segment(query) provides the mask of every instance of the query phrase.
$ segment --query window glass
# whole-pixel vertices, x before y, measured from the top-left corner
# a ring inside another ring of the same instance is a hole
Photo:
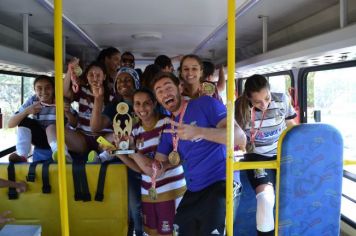
[[[0,131],[0,140],[2,140],[0,143],[0,151],[11,147],[15,145],[16,141],[16,128],[8,129],[8,120],[19,107],[21,104],[21,76],[9,75],[4,74],[0,74],[0,105],[3,116],[3,127]]]
[[[273,92],[289,94],[289,89],[291,88],[292,84],[290,75],[279,75],[275,76],[271,76],[267,77],[268,80],[271,87],[271,91]]]
[[[23,77],[23,86],[24,86],[23,90],[24,94],[23,96],[24,102],[33,95],[34,95],[34,88],[33,83],[35,79],[34,77]]]
[[[285,74],[284,75],[268,76],[266,77],[269,82],[271,88],[271,92],[284,93],[288,95],[289,94],[289,90],[292,86],[292,80],[290,76],[291,75]],[[247,78],[243,78],[242,81],[242,91],[244,90],[245,84]]]
[[[307,123],[311,123],[320,122],[330,124],[339,130],[343,138],[344,146],[344,150],[343,154],[344,160],[349,159],[356,160],[356,128],[354,124],[356,117],[356,88],[356,79],[354,75],[356,72],[356,67],[346,68],[311,72],[307,74],[307,89],[306,93],[307,99]],[[356,215],[355,211],[356,205],[356,181],[344,178],[343,179],[343,187],[342,192],[345,197],[342,198],[341,213],[349,219],[356,223]],[[356,174],[356,165],[352,166],[344,166],[344,170]]]
[[[21,76],[4,74],[0,74],[0,105],[1,111],[3,115],[3,127],[0,131],[0,140],[2,140],[0,143],[0,151],[11,147],[16,144],[16,128],[7,128],[9,119],[18,109],[22,105],[21,98]],[[24,77],[24,101],[33,94],[33,85],[34,77]]]
[[[344,159],[351,159],[356,160],[356,126],[353,125],[356,119],[356,79],[354,75],[356,72],[356,67],[351,68],[346,68],[312,72],[308,73],[307,78],[307,123],[313,123],[317,121],[330,124],[334,126],[339,130],[343,137],[344,143]]]

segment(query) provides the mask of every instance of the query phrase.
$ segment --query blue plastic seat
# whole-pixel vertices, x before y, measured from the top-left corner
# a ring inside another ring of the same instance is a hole
[[[283,143],[279,151],[281,158],[281,172],[280,195],[279,222],[279,235],[285,236],[300,235],[306,236],[323,235],[339,235],[340,229],[341,191],[342,185],[343,163],[343,143],[341,134],[334,127],[324,124],[304,124],[292,128],[278,141]],[[255,194],[248,181],[246,175],[243,170],[241,173],[241,181],[243,185],[243,190],[237,215],[237,226],[234,230],[234,236],[256,235],[256,226],[255,222],[256,206]]]

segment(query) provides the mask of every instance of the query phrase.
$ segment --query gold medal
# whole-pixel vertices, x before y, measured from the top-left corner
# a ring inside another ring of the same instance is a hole
[[[203,95],[212,96],[215,92],[215,85],[213,83],[209,82],[203,82],[202,85],[202,91]]]
[[[151,200],[156,200],[157,198],[157,192],[155,188],[151,187],[149,190],[149,196]]]
[[[179,164],[180,162],[180,157],[178,152],[177,151],[173,151],[169,154],[168,159],[170,164],[175,166]]]

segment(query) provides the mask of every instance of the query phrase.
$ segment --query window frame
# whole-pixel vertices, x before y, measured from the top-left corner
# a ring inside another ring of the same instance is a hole
[[[27,77],[31,77],[35,78],[40,75],[39,74],[35,74],[18,72],[8,71],[4,70],[0,70],[0,74],[10,75],[19,76],[21,77],[21,93],[20,100],[22,105],[24,101],[24,78]],[[9,154],[15,151],[16,150],[15,145],[14,146],[1,150],[0,151],[0,158]]]
[[[356,67],[356,60],[352,61],[331,64],[302,68],[299,70],[298,81],[298,88],[300,88],[298,91],[298,96],[300,107],[300,123],[306,123],[308,114],[307,111],[307,84],[308,74],[312,72],[317,72],[330,70],[341,69],[347,68]],[[356,222],[341,213],[341,220],[352,228],[356,229]],[[343,170],[343,178],[346,178],[354,182],[356,187],[356,175],[344,169]],[[354,203],[356,208],[356,200],[343,193],[342,194],[341,198],[345,198]]]

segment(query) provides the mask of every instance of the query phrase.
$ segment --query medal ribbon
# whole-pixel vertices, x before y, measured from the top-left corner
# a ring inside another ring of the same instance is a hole
[[[47,103],[41,102],[39,103],[43,106],[51,107],[55,107],[57,105],[55,104],[49,104]]]
[[[177,152],[179,138],[175,132],[174,126],[173,125],[171,126],[173,133],[172,135],[173,151]],[[179,124],[182,124],[183,118],[188,104],[189,103],[185,100],[182,101],[184,102],[181,110],[179,114],[180,118],[179,116]]]
[[[71,64],[69,67],[71,80],[72,84],[72,89],[74,93],[78,93],[79,89],[78,79],[74,72],[74,68]]]
[[[256,136],[259,132],[261,128],[264,118],[265,118],[266,110],[264,110],[262,114],[262,118],[260,122],[259,126],[257,130],[255,130],[255,107],[252,107],[251,114],[251,122],[250,137],[251,135],[250,140],[251,144],[254,144]]]
[[[156,187],[156,181],[157,173],[158,169],[156,163],[157,165],[156,161],[153,161],[152,164],[152,172],[153,170],[151,179],[152,185],[151,183],[151,188],[155,189]]]

